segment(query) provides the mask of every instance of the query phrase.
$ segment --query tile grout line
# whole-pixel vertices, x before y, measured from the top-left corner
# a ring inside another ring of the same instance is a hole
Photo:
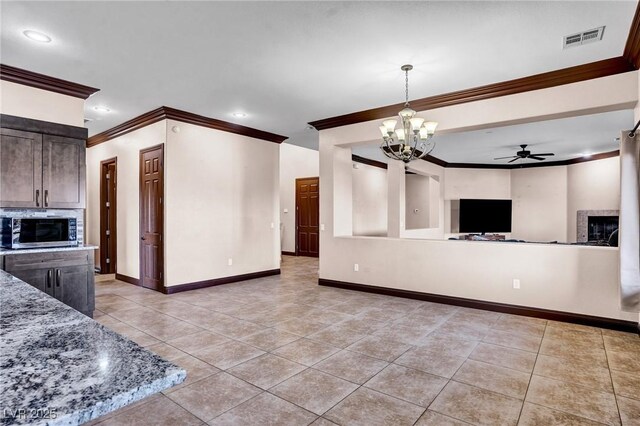
[[[541,341],[540,339],[540,344],[536,353],[536,357],[534,363],[534,364],[529,377],[529,381],[527,385],[527,389],[523,398],[523,402],[519,412],[518,417],[516,424],[519,424],[524,409],[524,405],[527,400],[529,390],[533,376],[534,371],[538,361],[538,359],[546,331],[548,326],[548,322],[545,322],[544,332],[543,333]]]
[[[616,391],[610,362],[609,361],[609,355],[606,346],[604,335],[602,337],[604,350],[605,354],[605,357],[607,361],[607,365],[611,382],[612,389],[618,415],[619,420],[621,425],[623,425],[622,416],[619,405],[618,400],[618,396]]]
[[[274,325],[283,322],[282,320],[267,326],[263,319],[268,317],[271,310],[266,311],[264,315],[259,315],[250,320],[225,313],[213,309],[177,299],[174,300],[179,303],[184,303],[188,305],[203,309],[216,315],[223,315],[237,321],[262,327],[262,330],[239,337],[239,333],[231,336],[221,333],[217,330],[208,328],[203,328],[199,325],[189,321],[178,318],[145,304],[142,300],[140,294],[131,294],[127,297],[121,295],[117,293],[118,289],[114,289],[114,293],[107,293],[129,301],[138,306],[133,308],[120,310],[122,311],[139,309],[141,307],[153,310],[169,318],[174,318],[179,321],[192,325],[201,329],[197,332],[208,332],[220,335],[233,341],[256,348],[264,353],[244,361],[225,370],[219,369],[219,371],[188,385],[185,388],[222,372],[226,373],[233,377],[246,383],[260,390],[259,394],[227,410],[220,414],[221,415],[245,403],[250,401],[266,392],[278,398],[280,397],[271,393],[269,390],[264,390],[250,383],[239,377],[233,375],[229,371],[234,368],[249,362],[253,361],[261,356],[268,354],[279,357],[298,364],[297,362],[271,352],[288,345],[303,338],[321,345],[334,346],[321,340],[316,340],[310,336],[336,326],[344,322],[350,321],[355,319],[366,320],[360,316],[377,309],[389,309],[395,312],[393,305],[388,308],[384,307],[385,298],[379,297],[369,299],[365,297],[352,299],[357,300],[359,305],[361,299],[363,306],[370,305],[362,310],[357,310],[355,315],[337,311],[332,311],[331,307],[335,307],[344,304],[349,304],[351,299],[349,296],[348,300],[337,304],[333,304],[329,306],[319,306],[309,301],[310,296],[313,300],[318,300],[324,304],[321,300],[325,298],[325,295],[329,296],[342,293],[335,293],[325,292],[312,294],[308,292],[316,286],[306,285],[302,286],[300,291],[294,291],[293,286],[288,283],[284,283],[287,287],[283,294],[263,300],[255,300],[249,303],[242,304],[243,307],[253,304],[260,307],[260,304],[269,304],[273,303],[277,306],[280,304],[291,304],[294,310],[296,306],[310,307],[318,310],[318,312],[333,312],[348,315],[352,318],[343,319],[334,323],[329,323],[321,322],[325,327],[313,333],[301,336],[293,332],[299,339],[276,347],[266,351],[263,349],[241,340],[248,336],[269,330],[278,330],[289,333],[286,329],[278,328]],[[422,408],[421,406],[378,390],[367,387],[366,383],[383,372],[391,365],[399,365],[394,362],[406,353],[416,348],[414,344],[406,344],[410,347],[391,361],[383,360],[387,365],[362,384],[352,382],[336,375],[318,369],[317,366],[331,357],[344,351],[356,353],[366,356],[371,356],[357,352],[348,349],[350,346],[375,335],[378,331],[403,325],[396,323],[409,316],[423,312],[424,308],[427,304],[417,305],[412,309],[404,310],[404,307],[396,312],[403,312],[404,314],[394,319],[388,319],[384,321],[382,326],[366,333],[360,338],[344,348],[340,346],[336,347],[338,351],[326,357],[319,360],[310,366],[300,364],[305,367],[302,371],[274,385],[270,389],[275,387],[295,376],[311,369],[354,384],[356,386],[354,390],[323,413],[320,417],[316,414],[312,413],[316,418],[321,418],[328,412],[333,409],[351,395],[364,387],[380,394],[412,404]],[[545,323],[544,332],[539,344],[537,352],[532,352],[524,350],[524,352],[536,354],[533,368],[530,373],[529,380],[518,417],[518,422],[520,421],[524,406],[530,387],[536,366],[541,354],[541,344],[550,327],[548,323]],[[477,362],[521,372],[525,371],[503,366],[497,364],[487,363],[481,360],[476,360],[470,357],[470,353],[458,368],[451,378],[444,378],[446,382],[442,389],[438,393],[429,404],[430,407],[435,400],[439,397],[443,390],[452,382],[459,383],[452,378],[469,359]],[[124,324],[134,330],[138,330],[159,341],[154,344],[164,343],[181,351],[181,349],[174,346],[164,339],[157,338],[144,330],[125,321],[123,321],[105,312],[105,315],[119,323]],[[222,293],[233,298],[241,298],[243,294],[250,294],[252,286],[243,286],[239,291]],[[316,277],[307,277],[305,274],[296,273],[292,274],[284,274],[288,280],[299,281],[306,281]],[[428,332],[425,336],[435,333],[450,319],[457,313],[452,311],[444,321],[440,323],[433,329]],[[475,348],[481,342],[497,346],[523,351],[519,348],[512,348],[509,346],[487,342],[484,342],[484,338],[477,341]],[[465,385],[499,395],[508,397],[510,396],[465,383]],[[609,375],[613,386],[612,372],[609,360],[609,355],[605,349]],[[185,352],[185,354],[206,364],[217,368],[219,368],[190,353]],[[401,367],[419,371],[437,377],[442,377],[410,367],[401,366]],[[203,297],[210,297],[216,293],[211,292],[201,292]],[[618,410],[618,415],[621,419],[621,414],[618,406],[617,397],[614,387],[614,396],[616,399],[616,406]],[[310,411],[290,401],[284,400],[293,405],[310,413]],[[500,318],[487,328],[492,329],[500,320]],[[429,407],[427,407],[421,414],[417,421],[425,414]],[[358,292],[352,291],[348,291],[344,294],[358,294]],[[222,344],[217,344],[201,348],[200,350],[210,347],[214,347]],[[269,285],[270,290],[279,287]],[[175,403],[190,413],[194,414],[180,405]],[[539,404],[531,403],[546,408],[550,408]],[[303,266],[296,270],[304,271]],[[308,303],[297,301],[299,300],[304,300]],[[602,339],[602,332],[600,329],[600,335]],[[280,289],[284,289],[282,283]],[[309,293],[309,297],[304,296]],[[168,303],[171,300],[166,299]],[[459,308],[455,311],[461,311]],[[472,318],[466,319],[472,321]],[[106,324],[104,327],[109,328]],[[558,411],[564,412],[562,409]],[[132,299],[127,298],[132,296]],[[371,357],[375,359],[379,358]],[[117,312],[117,310],[112,312]]]

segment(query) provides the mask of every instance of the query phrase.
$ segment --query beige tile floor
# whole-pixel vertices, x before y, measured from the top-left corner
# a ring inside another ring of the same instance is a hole
[[[97,283],[96,320],[188,370],[185,383],[93,421],[102,425],[189,425],[193,424],[228,425],[461,425],[468,424],[491,425],[640,425],[640,338],[633,334],[517,316],[317,286],[317,259],[284,257],[281,275],[166,296],[114,280]]]

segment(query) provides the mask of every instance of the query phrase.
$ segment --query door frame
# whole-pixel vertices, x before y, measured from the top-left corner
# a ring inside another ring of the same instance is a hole
[[[301,177],[295,179],[295,186],[294,190],[295,194],[295,236],[295,256],[299,256],[298,232],[299,220],[299,216],[298,211],[299,213],[298,202],[298,180],[317,179],[318,181],[318,187],[320,182],[319,176],[312,176],[310,177]],[[320,204],[318,202],[318,219],[319,217]],[[319,246],[318,248],[318,254],[319,252]]]
[[[117,157],[113,157],[100,162],[100,269],[102,274],[107,269],[111,269],[108,273],[117,273],[117,178]],[[115,200],[113,200],[113,209],[112,211],[115,216],[114,224],[114,228],[110,234],[112,238],[115,255],[109,264],[113,268],[107,268],[106,258],[107,252],[102,248],[107,245],[106,238],[106,191],[107,189],[104,184],[104,170],[111,163],[115,163],[115,175],[113,178],[116,182],[116,186],[114,191],[116,195]]]
[[[160,288],[156,291],[166,292],[164,268],[164,248],[165,240],[164,236],[165,230],[164,216],[165,196],[164,191],[165,187],[164,182],[165,177],[164,168],[165,155],[164,142],[156,145],[144,148],[139,151],[139,168],[138,172],[139,176],[139,231],[137,236],[139,245],[139,285],[143,287],[143,247],[142,240],[143,218],[141,213],[143,204],[142,190],[143,182],[143,155],[147,152],[161,149],[162,153],[161,158],[160,171],[162,183],[162,197],[161,201],[162,207],[158,212],[162,226],[161,241],[159,252],[160,262]]]

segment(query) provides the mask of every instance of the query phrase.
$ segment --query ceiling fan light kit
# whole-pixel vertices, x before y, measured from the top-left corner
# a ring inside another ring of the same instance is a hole
[[[522,150],[516,152],[516,156],[510,156],[494,158],[494,160],[512,159],[508,163],[514,162],[520,159],[532,159],[540,161],[546,160],[547,159],[542,157],[553,156],[555,153],[533,153],[525,148],[529,145],[524,144],[520,145]]]
[[[413,69],[413,65],[402,65],[401,70],[405,72],[405,102],[404,107],[399,113],[401,127],[396,130],[397,119],[384,120],[379,128],[382,135],[383,141],[380,147],[383,153],[389,158],[407,163],[416,159],[421,159],[427,156],[435,147],[435,143],[432,139],[438,124],[437,122],[431,121],[427,121],[423,118],[416,116],[417,112],[410,108],[408,93],[408,72]]]

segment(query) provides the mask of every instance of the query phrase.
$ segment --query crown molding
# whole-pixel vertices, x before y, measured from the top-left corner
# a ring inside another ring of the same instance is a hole
[[[288,137],[252,128],[199,115],[169,107],[162,106],[125,122],[117,126],[88,138],[87,143],[87,147],[91,147],[121,136],[162,120],[169,119],[199,126],[232,133],[276,143],[281,144]]]
[[[355,162],[367,165],[384,169],[387,169],[388,167],[387,163],[367,158],[353,154],[352,155],[352,161]]]
[[[592,155],[588,157],[579,157],[565,160],[549,162],[544,161],[532,163],[510,164],[495,164],[463,163],[450,163],[440,159],[430,156],[426,156],[430,158],[425,158],[422,160],[436,164],[445,168],[456,168],[479,169],[512,169],[531,168],[542,167],[563,166],[604,159],[619,156],[619,150],[606,152]]]
[[[507,81],[424,98],[411,101],[411,107],[417,111],[421,111],[461,104],[558,86],[632,71],[635,69],[629,61],[622,57],[618,57],[590,63]],[[310,122],[309,124],[318,130],[322,130],[379,119],[395,116],[404,104],[396,104]]]
[[[636,69],[640,69],[640,2],[639,2],[632,22],[628,38],[624,50],[623,57]]]
[[[56,78],[33,72],[3,64],[0,64],[0,79],[3,80],[28,86],[83,99],[86,99],[93,94],[99,91],[99,89]]]

